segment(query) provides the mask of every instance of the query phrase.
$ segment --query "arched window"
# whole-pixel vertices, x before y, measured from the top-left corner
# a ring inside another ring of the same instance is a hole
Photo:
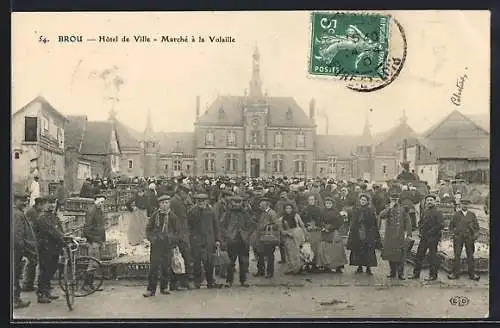
[[[238,156],[235,154],[226,154],[225,163],[225,168],[226,172],[236,172],[238,169]]]
[[[306,160],[306,156],[304,155],[296,155],[295,164],[295,173],[298,174],[303,174],[305,171]]]
[[[278,173],[282,173],[284,170],[284,156],[279,154],[274,154],[273,156],[272,154],[273,164],[273,172]]]

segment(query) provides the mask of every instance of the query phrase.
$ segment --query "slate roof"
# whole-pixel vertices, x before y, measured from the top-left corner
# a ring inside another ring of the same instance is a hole
[[[129,127],[117,120],[115,120],[115,127],[118,141],[121,151],[140,151],[141,147],[139,142],[140,138],[136,138],[130,131]]]
[[[489,158],[490,148],[490,140],[489,129],[485,129],[484,115],[470,117],[457,110],[454,110],[442,120],[433,126],[424,133],[425,140],[430,147],[436,154],[437,158],[462,159],[485,159]],[[475,137],[467,136],[462,137],[458,131],[466,129],[467,125],[471,123],[475,127],[483,131],[483,135],[479,134]],[[450,119],[454,119],[456,123],[447,126],[443,124]],[[483,123],[481,126],[477,121],[483,116]],[[456,125],[461,123],[464,129]]]
[[[375,147],[375,154],[392,154],[398,150],[402,143],[403,139],[411,137],[415,138],[419,135],[405,122],[403,122],[398,125],[390,130],[385,135],[383,139],[379,140]]]
[[[473,115],[467,115],[467,117],[471,119],[474,123],[484,129],[485,131],[490,132],[490,115],[488,114],[477,114]]]
[[[263,98],[251,104],[251,98],[248,98],[248,110],[252,111],[259,107],[264,106],[266,101],[269,107],[269,114],[270,126],[290,127],[315,127],[314,123],[292,97],[268,97],[267,100]],[[245,102],[245,96],[218,96],[211,106],[202,114],[197,122],[199,124],[205,124],[232,125],[242,126],[244,123],[243,109]],[[290,111],[291,116],[287,115]]]
[[[156,138],[160,144],[160,154],[169,154],[173,152],[177,152],[182,153],[185,155],[195,155],[195,136],[194,132],[169,132],[167,133],[156,133]]]
[[[109,154],[109,146],[111,135],[111,130],[112,126],[110,122],[106,121],[87,121],[85,134],[80,153],[88,155],[105,155]]]
[[[28,107],[37,102],[41,104],[43,110],[49,111],[50,112],[58,117],[64,119],[67,123],[67,119],[65,115],[64,115],[53,107],[45,98],[41,96],[37,96],[31,101],[22,107],[13,114],[13,116],[18,114],[25,110]]]
[[[65,143],[66,147],[71,146],[69,147],[73,147],[80,152],[84,137],[85,126],[87,121],[87,116],[67,116],[68,122],[65,127],[64,132]]]
[[[331,155],[337,156],[339,158],[350,158],[352,154],[355,150],[361,136],[351,135],[316,135],[316,150],[317,158],[325,160]]]

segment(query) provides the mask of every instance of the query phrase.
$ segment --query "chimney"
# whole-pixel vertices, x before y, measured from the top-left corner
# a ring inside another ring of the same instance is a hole
[[[310,101],[309,106],[309,116],[311,120],[314,120],[315,114],[315,100],[313,97]]]
[[[198,119],[200,114],[200,96],[196,96],[196,119]]]

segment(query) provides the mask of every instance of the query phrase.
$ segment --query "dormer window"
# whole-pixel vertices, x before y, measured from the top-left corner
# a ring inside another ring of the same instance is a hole
[[[223,108],[224,107],[220,107],[218,112],[219,120],[221,120],[225,119],[225,112]]]
[[[208,145],[214,145],[214,133],[212,131],[208,131],[206,134],[205,139],[205,144]]]
[[[286,115],[286,119],[290,121],[293,119],[293,113],[290,107],[289,107],[287,112]]]

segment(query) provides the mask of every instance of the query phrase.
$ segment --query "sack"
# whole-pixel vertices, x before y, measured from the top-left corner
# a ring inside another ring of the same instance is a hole
[[[219,248],[221,247],[217,247],[215,251],[212,255],[212,261],[214,266],[223,266],[228,265],[230,261],[227,251],[223,251]]]
[[[180,251],[178,246],[176,246],[173,250],[173,256],[171,261],[171,265],[172,271],[176,274],[183,274],[186,272],[185,269],[185,262]]]
[[[280,236],[279,231],[274,230],[272,225],[267,225],[264,232],[261,233],[259,241],[264,244],[271,244],[278,245],[280,241]]]
[[[309,242],[306,242],[300,246],[299,255],[303,262],[307,264],[312,263],[315,255]]]

